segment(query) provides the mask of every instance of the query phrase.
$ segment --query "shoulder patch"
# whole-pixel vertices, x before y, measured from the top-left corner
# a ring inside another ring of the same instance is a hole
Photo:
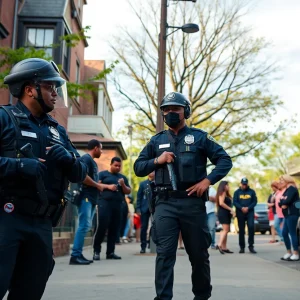
[[[162,130],[164,131],[161,131],[155,134],[153,137],[157,136],[166,132],[166,130]]]
[[[207,139],[208,139],[214,142],[214,143],[218,143],[217,142],[211,135],[207,134]]]
[[[201,129],[193,127],[189,127],[191,128],[189,129],[200,132],[204,134],[209,134],[207,132]]]

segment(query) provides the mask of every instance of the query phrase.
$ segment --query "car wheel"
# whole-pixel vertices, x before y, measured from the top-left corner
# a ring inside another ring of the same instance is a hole
[[[266,234],[266,231],[261,231],[259,232],[263,235]]]

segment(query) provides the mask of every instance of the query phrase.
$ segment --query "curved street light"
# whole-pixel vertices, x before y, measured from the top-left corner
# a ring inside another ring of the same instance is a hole
[[[170,28],[175,29],[175,30],[165,36],[165,38],[172,34],[180,29],[185,33],[194,33],[199,31],[199,26],[196,24],[192,23],[188,23],[180,27],[181,26],[169,26],[167,23],[166,28]]]

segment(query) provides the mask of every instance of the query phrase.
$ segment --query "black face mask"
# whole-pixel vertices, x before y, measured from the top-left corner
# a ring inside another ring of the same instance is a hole
[[[171,128],[175,128],[179,125],[180,121],[180,115],[177,113],[173,112],[169,112],[168,114],[164,116],[166,124]]]

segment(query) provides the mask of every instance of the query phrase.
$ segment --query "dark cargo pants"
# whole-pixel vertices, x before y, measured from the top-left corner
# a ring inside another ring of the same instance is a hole
[[[11,213],[6,213],[2,206],[0,209],[0,298],[1,300],[9,289],[8,300],[18,300],[23,299],[38,300],[42,298],[48,279],[54,267],[54,261],[52,255],[52,227],[51,220],[18,214],[14,211]]]
[[[174,267],[176,259],[176,255],[179,233],[181,231],[183,240],[192,268],[192,290],[195,296],[193,300],[206,300],[210,298],[212,288],[210,274],[210,267],[208,249],[211,243],[211,238],[207,224],[207,218],[205,204],[201,198],[179,198],[158,199],[155,210],[154,219],[151,231],[152,238],[157,247],[157,252],[155,276],[155,281],[157,300],[171,300],[173,296]]]

